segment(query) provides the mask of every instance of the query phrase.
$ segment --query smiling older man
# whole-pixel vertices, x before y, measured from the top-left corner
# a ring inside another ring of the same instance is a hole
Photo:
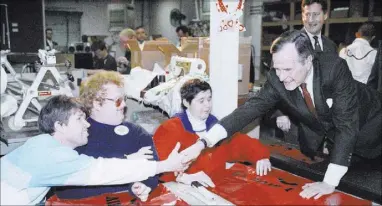
[[[279,105],[281,110],[287,113],[298,121],[299,133],[299,144],[302,153],[313,158],[326,140],[330,151],[330,163],[327,168],[323,182],[318,182],[306,185],[300,195],[305,198],[313,197],[318,198],[325,194],[332,193],[347,171],[352,159],[353,153],[363,158],[372,159],[381,157],[382,99],[382,94],[353,79],[346,62],[335,54],[327,53],[315,53],[310,44],[309,38],[303,31],[287,31],[274,41],[271,47],[273,66],[267,76],[267,81],[257,96],[253,97],[222,120],[208,131],[204,138],[210,146],[242,129],[257,118],[262,116],[270,109]],[[184,162],[197,157],[204,147],[203,141],[199,141],[192,146],[181,152],[189,157]]]

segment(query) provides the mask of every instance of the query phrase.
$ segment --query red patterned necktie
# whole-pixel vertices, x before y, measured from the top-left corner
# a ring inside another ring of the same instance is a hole
[[[306,83],[302,83],[300,86],[302,90],[303,96],[306,104],[309,110],[312,114],[314,114],[315,117],[317,117],[317,114],[314,106],[313,103],[312,99],[309,92],[308,91],[306,87]]]

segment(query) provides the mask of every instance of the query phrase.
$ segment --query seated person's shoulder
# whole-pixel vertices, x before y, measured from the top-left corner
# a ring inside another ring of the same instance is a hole
[[[117,71],[117,65],[116,61],[114,57],[110,55],[107,55],[107,56],[104,62],[104,67],[105,67],[104,69],[106,70]]]
[[[138,135],[147,136],[151,137],[152,135],[146,131],[143,127],[137,124],[126,121],[122,123],[124,124],[123,125],[127,127],[129,130],[127,135],[132,136],[130,135],[136,136]]]

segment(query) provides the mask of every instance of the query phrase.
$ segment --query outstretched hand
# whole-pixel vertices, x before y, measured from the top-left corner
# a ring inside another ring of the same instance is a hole
[[[329,184],[324,182],[316,182],[312,183],[308,183],[306,184],[302,187],[303,191],[300,194],[300,196],[304,198],[309,199],[312,197],[314,197],[314,199],[317,199],[324,195],[330,194],[334,192],[335,190],[335,186]]]

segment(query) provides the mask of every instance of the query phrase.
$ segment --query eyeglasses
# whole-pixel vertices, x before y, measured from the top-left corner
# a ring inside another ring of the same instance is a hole
[[[127,97],[127,95],[124,95],[124,96],[117,99],[103,98],[101,99],[110,100],[108,101],[112,101],[116,104],[115,105],[117,108],[120,107],[120,106],[124,100],[126,103]]]

